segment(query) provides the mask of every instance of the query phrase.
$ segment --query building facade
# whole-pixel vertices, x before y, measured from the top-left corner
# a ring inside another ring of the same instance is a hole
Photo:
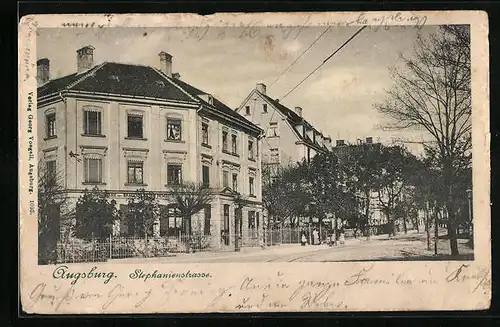
[[[292,110],[283,105],[277,99],[273,99],[266,94],[266,85],[259,83],[250,93],[238,108],[237,112],[264,130],[264,139],[262,143],[262,160],[263,164],[286,165],[293,164],[305,160],[309,160],[314,157],[317,153],[322,153],[328,151],[331,147],[331,138],[325,136],[310,123],[302,117],[302,107],[296,107]]]
[[[115,201],[122,214],[126,214],[128,198],[139,188],[156,193],[163,210],[154,229],[155,235],[168,236],[183,233],[179,216],[169,199],[169,187],[184,182],[201,183],[211,189],[215,195],[211,204],[191,218],[191,228],[210,237],[213,247],[233,247],[238,234],[247,240],[257,239],[262,227],[261,166],[260,146],[262,130],[211,95],[184,82],[177,73],[172,74],[172,56],[164,51],[159,54],[158,67],[154,67],[107,62],[97,65],[93,63],[94,47],[88,46],[77,50],[77,73],[50,80],[50,62],[46,58],[38,60],[38,139],[39,157],[47,169],[61,172],[65,189],[73,204],[84,190],[96,187],[107,190]],[[127,226],[122,221],[114,227],[114,234],[128,235]],[[235,203],[235,195],[239,195],[241,206]]]

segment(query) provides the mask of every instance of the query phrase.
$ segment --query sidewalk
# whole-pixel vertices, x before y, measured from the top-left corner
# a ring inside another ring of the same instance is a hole
[[[176,253],[175,255],[167,257],[136,258],[116,259],[108,260],[109,263],[149,262],[149,261],[160,262],[178,263],[183,262],[199,262],[210,261],[220,259],[228,259],[232,258],[237,259],[264,256],[283,256],[311,252],[328,248],[326,244],[318,245],[310,245],[302,246],[299,244],[280,244],[262,249],[259,247],[255,247],[243,248],[238,252],[233,251],[229,252],[207,252],[185,253]]]

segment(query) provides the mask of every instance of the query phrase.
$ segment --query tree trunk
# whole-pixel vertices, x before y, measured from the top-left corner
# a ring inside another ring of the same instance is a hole
[[[450,244],[451,255],[454,256],[459,256],[458,243],[456,231],[456,227],[455,229],[453,218],[454,220],[453,214],[448,213],[448,223],[447,225],[448,229],[448,233]]]
[[[191,234],[191,216],[185,216],[184,219],[184,232],[185,234],[190,236]]]
[[[407,217],[405,216],[403,216],[403,223],[404,233],[407,234]]]
[[[371,232],[369,215],[370,205],[370,192],[366,192],[368,193],[365,193],[366,199],[366,207],[365,212],[367,231],[367,240],[371,239],[370,238]]]
[[[426,207],[425,214],[425,227],[427,238],[427,250],[429,250],[430,252],[431,248],[430,237],[431,237],[430,232],[430,221],[429,212],[427,208]]]
[[[439,234],[438,229],[439,231],[438,220],[438,214],[436,213],[434,213],[435,218],[434,221],[434,254],[437,255],[438,253],[438,248]]]

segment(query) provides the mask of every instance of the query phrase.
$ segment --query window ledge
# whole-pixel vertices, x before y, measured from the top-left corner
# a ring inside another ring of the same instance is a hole
[[[249,197],[252,198],[256,198],[256,195],[250,194]]]
[[[126,140],[136,140],[147,141],[147,138],[137,137],[125,137]]]
[[[251,158],[249,157],[248,159],[249,161],[256,162],[256,159],[255,158]]]
[[[186,143],[186,141],[182,140],[176,140],[168,139],[163,140],[166,142],[175,143]]]
[[[47,140],[56,139],[57,137],[57,135],[52,135],[54,136],[49,136],[44,138],[43,140],[46,141]]]
[[[148,184],[140,183],[126,183],[123,185],[128,186],[148,186]]]
[[[82,182],[82,185],[106,185],[106,183],[100,182]]]
[[[236,157],[240,157],[239,154],[235,153],[231,153],[231,155]]]
[[[230,155],[231,153],[230,152],[226,150],[222,150],[222,154],[223,153]]]
[[[204,147],[211,149],[212,149],[212,146],[208,144],[204,143],[200,144]]]
[[[92,137],[105,138],[106,136],[102,134],[88,134],[84,133],[80,135],[83,135],[81,136],[88,137]]]

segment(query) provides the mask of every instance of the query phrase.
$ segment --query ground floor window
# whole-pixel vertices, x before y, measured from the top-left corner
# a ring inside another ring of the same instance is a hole
[[[229,239],[230,235],[229,234],[229,217],[230,205],[224,203],[223,208],[223,224],[221,230],[221,240],[224,245],[229,245]]]
[[[160,236],[179,236],[182,230],[182,217],[178,209],[174,206],[170,205],[171,206],[161,206],[160,230]]]
[[[211,221],[211,206],[207,206],[204,210],[204,235],[208,236],[208,235],[212,234],[210,233]]]
[[[249,211],[248,214],[248,232],[250,237],[255,238],[257,237],[258,223],[258,213],[257,213],[254,211]]]

